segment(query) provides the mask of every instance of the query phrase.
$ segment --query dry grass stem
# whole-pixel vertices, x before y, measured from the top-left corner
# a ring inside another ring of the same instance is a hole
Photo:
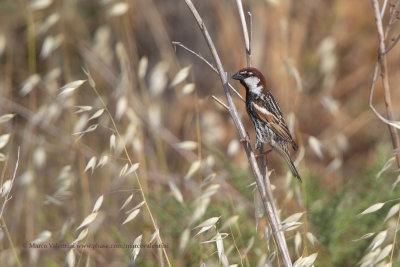
[[[250,163],[250,165],[256,180],[257,186],[264,204],[266,211],[278,249],[282,261],[285,266],[292,266],[292,264],[286,242],[281,232],[278,219],[272,205],[272,201],[266,191],[262,175],[258,167],[255,156],[249,143],[245,142],[243,145]],[[217,67],[219,76],[223,85],[230,110],[231,116],[239,133],[240,139],[245,140],[247,134],[240,119],[229,88],[227,79],[227,75],[224,70],[216,49],[207,29],[201,17],[190,0],[185,0],[186,3],[197,22],[202,32],[214,59]]]
[[[251,67],[251,44],[249,36],[248,29],[244,13],[242,1],[240,0],[236,0],[237,6],[242,27],[243,34],[244,38],[244,43],[246,52],[247,66],[250,67]],[[251,20],[251,15],[250,18]]]
[[[214,72],[218,74],[218,69],[214,67],[211,63],[202,56],[194,51],[187,47],[183,44],[179,42],[172,42],[173,44],[181,47],[189,52],[193,54],[207,64]],[[234,91],[237,96],[244,102],[245,102],[245,100],[242,96],[232,85],[228,83],[230,89]]]
[[[379,119],[380,119],[388,125],[393,147],[395,149],[399,148],[400,142],[397,128],[394,122],[390,89],[389,84],[389,79],[387,59],[387,54],[397,43],[399,37],[393,40],[392,44],[387,50],[385,44],[386,38],[395,19],[397,19],[398,13],[397,9],[399,8],[400,1],[396,1],[391,12],[386,32],[384,32],[382,20],[386,7],[387,1],[385,0],[381,12],[379,12],[379,4],[378,0],[372,0],[372,4],[374,12],[375,19],[379,42],[379,46],[378,59],[374,69],[373,77],[370,92],[369,106]],[[380,115],[372,105],[373,92],[377,78],[378,66],[380,66],[381,76],[384,92],[384,97],[387,116],[387,119]],[[397,230],[395,230],[391,249],[390,260],[390,266],[392,266],[394,252],[397,234]],[[400,153],[395,155],[398,167],[400,168]],[[400,212],[399,210],[395,229],[398,229],[400,221]]]
[[[251,58],[252,56],[251,52],[252,28],[252,15],[249,11],[250,25],[250,37],[248,31],[243,8],[241,0],[237,0],[237,5],[240,16],[243,32],[244,42],[245,46],[247,63],[247,68],[252,66]],[[265,190],[267,194],[270,201],[270,204],[274,213],[279,229],[282,229],[282,226],[279,214],[277,210],[275,201],[273,196],[271,184],[269,175],[268,166],[267,154],[265,154],[261,161],[261,168],[264,173],[264,180]],[[280,231],[276,234],[280,236],[279,241],[273,240],[276,242],[283,242],[284,239],[284,244],[278,245],[276,246],[282,246],[285,254],[282,256],[282,260],[285,266],[291,266],[291,261],[290,256],[288,251],[285,237],[283,231]],[[263,143],[260,150],[261,155],[265,152]]]
[[[139,186],[140,192],[145,205],[147,211],[149,215],[153,226],[155,231],[158,231],[159,228],[157,226],[153,215],[148,204],[144,191],[142,184],[136,171],[134,171],[134,173],[137,183]],[[94,91],[101,102],[111,121],[115,131],[117,133],[119,140],[122,140],[121,134],[118,130],[117,126],[112,115],[109,110],[106,104],[94,85],[92,83],[91,87]],[[123,148],[127,159],[128,159],[130,166],[133,166],[133,163],[130,157],[127,149],[125,144]],[[165,258],[169,267],[171,264],[167,253],[164,246],[162,249]],[[161,245],[163,243],[160,233],[157,237]]]
[[[84,266],[130,265],[141,266],[291,266],[397,266],[400,262],[399,244],[400,204],[397,192],[400,181],[398,161],[400,150],[392,133],[400,134],[399,106],[400,92],[395,88],[400,82],[397,67],[400,57],[400,0],[347,1],[249,1],[175,1],[171,0],[85,1],[23,0],[0,5],[2,20],[0,31],[0,257],[0,266],[45,266],[49,265]],[[265,144],[259,151],[254,148],[256,130],[246,113],[246,92],[239,82],[230,79],[232,72],[247,66],[254,66],[263,71],[267,85],[285,115],[290,133],[297,136],[299,150],[292,153],[295,166],[301,167],[303,183],[297,183],[284,161]]]
[[[10,184],[8,188],[8,190],[4,198],[4,201],[1,208],[0,213],[0,218],[2,218],[7,202],[11,199],[10,194],[11,191],[14,183],[18,167],[19,163],[20,153],[20,147],[18,147],[17,156],[17,160],[16,162],[14,171],[12,179]]]
[[[212,98],[219,104],[228,111],[231,109],[219,99],[215,96],[213,95],[212,94]]]
[[[385,44],[386,36],[384,32],[382,21],[381,14],[379,10],[379,4],[378,0],[372,0],[376,25],[378,33],[379,43],[379,52],[377,65],[375,67],[374,71],[372,84],[370,90],[370,106],[371,108],[377,116],[379,118],[383,121],[388,124],[389,130],[391,135],[392,143],[394,150],[400,146],[400,142],[397,129],[393,123],[394,119],[393,114],[391,97],[387,64],[387,56]],[[380,66],[381,75],[384,91],[384,97],[386,106],[386,110],[388,119],[383,118],[376,110],[373,106],[372,103],[373,90],[375,85],[378,68],[378,62]],[[396,156],[397,163],[400,169],[400,156],[398,153]],[[397,1],[394,8],[396,11],[399,1]],[[392,20],[392,18],[389,19]]]

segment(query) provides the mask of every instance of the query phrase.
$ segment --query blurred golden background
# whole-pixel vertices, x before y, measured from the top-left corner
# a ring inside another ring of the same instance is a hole
[[[241,266],[280,266],[264,215],[261,219],[254,192],[254,179],[249,169],[247,158],[229,114],[211,96],[227,102],[219,78],[204,62],[172,42],[180,42],[212,62],[212,58],[201,33],[184,1],[141,0],[119,1],[4,0],[0,4],[0,163],[3,203],[13,175],[19,146],[21,150],[18,171],[1,221],[0,244],[0,260],[2,266],[135,266],[222,266],[215,241],[215,233],[227,233],[223,240],[224,254],[229,263]],[[278,102],[300,147],[299,152],[291,154],[297,162],[304,183],[298,183],[276,153],[269,153],[268,161],[275,196],[282,220],[289,217],[285,234],[293,261],[318,252],[315,266],[375,266],[400,265],[399,246],[394,236],[398,221],[398,168],[391,158],[393,152],[388,127],[378,119],[368,107],[369,90],[378,52],[378,39],[371,1],[244,0],[244,10],[252,13],[252,63],[266,75],[267,83]],[[210,32],[229,77],[246,64],[241,25],[235,0],[196,0],[195,4]],[[394,117],[399,118],[399,47],[394,47],[387,56]],[[71,244],[167,244],[166,249],[142,248],[51,248],[48,244]],[[253,125],[247,116],[244,103],[235,95],[235,101],[253,144],[255,140]],[[373,104],[381,114],[386,114],[380,79],[376,85]],[[195,236],[200,229],[192,229],[213,217],[221,217],[208,231]],[[374,213],[356,216],[371,205],[385,202],[384,206]],[[387,38],[389,44],[399,33],[399,25],[395,23]],[[366,265],[360,260],[372,253],[374,259]],[[229,80],[244,97],[245,92],[237,82]],[[383,21],[387,23],[392,0],[388,5]],[[353,241],[368,233],[374,233],[358,241]],[[48,247],[37,248],[32,244],[44,244]]]

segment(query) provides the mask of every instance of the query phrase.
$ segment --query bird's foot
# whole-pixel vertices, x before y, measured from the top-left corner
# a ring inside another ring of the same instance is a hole
[[[262,146],[263,143],[261,142],[257,139],[254,147],[256,148],[254,149],[260,150]]]
[[[272,149],[268,149],[268,150],[263,152],[256,155],[255,154],[256,159],[260,157],[266,156],[268,154],[272,151]]]

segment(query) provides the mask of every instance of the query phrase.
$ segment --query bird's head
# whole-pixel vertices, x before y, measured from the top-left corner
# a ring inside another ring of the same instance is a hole
[[[265,94],[267,90],[265,79],[263,75],[258,69],[250,67],[246,68],[241,69],[231,77],[234,78],[232,79],[239,80],[242,85],[246,88],[246,91],[250,92],[257,95],[263,93]]]

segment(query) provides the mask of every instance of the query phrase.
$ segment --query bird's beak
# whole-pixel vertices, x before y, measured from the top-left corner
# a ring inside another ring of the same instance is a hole
[[[236,73],[232,76],[232,79],[238,80],[242,80],[244,77],[238,72]]]

